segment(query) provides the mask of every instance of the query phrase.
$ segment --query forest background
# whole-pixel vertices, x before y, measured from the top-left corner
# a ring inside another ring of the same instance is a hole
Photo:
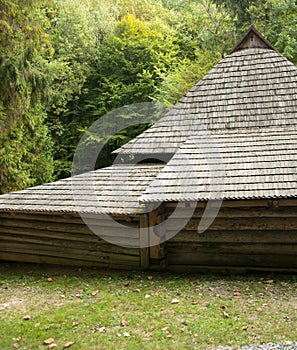
[[[110,111],[122,106],[142,102],[160,102],[170,107],[174,104],[217,63],[227,54],[252,23],[266,36],[279,52],[296,64],[297,60],[297,3],[292,0],[70,0],[0,0],[0,194],[13,191],[70,176],[73,156],[79,140],[92,123]],[[108,152],[126,142],[147,127],[142,125],[137,128],[124,130],[109,141],[107,156],[100,159],[98,166],[107,166],[111,161]],[[99,141],[91,138],[85,142],[92,144]]]

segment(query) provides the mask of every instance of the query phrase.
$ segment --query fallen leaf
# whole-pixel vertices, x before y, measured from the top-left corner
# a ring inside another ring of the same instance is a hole
[[[172,334],[169,334],[165,337],[169,338],[172,338]]]
[[[248,326],[244,326],[243,328],[242,326],[242,331],[246,331],[248,328]]]
[[[124,332],[123,335],[125,337],[130,337],[131,336],[130,333],[126,332]]]
[[[241,292],[240,288],[235,288],[234,291],[233,295],[236,296],[240,296]]]
[[[266,284],[272,284],[276,282],[272,279],[271,280],[267,280],[263,282]]]
[[[79,323],[77,322],[73,322],[72,325],[73,327],[77,327]]]
[[[48,348],[49,349],[53,349],[58,347],[58,345],[54,343],[53,343],[49,345]]]
[[[262,307],[263,307],[267,308],[269,305],[270,304],[265,304],[267,303],[263,304],[262,303]]]
[[[53,343],[54,343],[54,339],[53,338],[49,338],[45,340],[44,340],[43,344],[45,345],[49,345]]]
[[[152,280],[153,278],[153,276],[148,276],[148,278],[147,276],[148,280]]]
[[[230,317],[228,313],[224,311],[223,310],[223,315],[225,318],[229,318]]]
[[[145,295],[145,299],[147,299],[151,298],[151,295],[147,294]]]
[[[131,283],[131,281],[126,281],[124,284],[125,287],[129,286]]]
[[[13,346],[13,348],[18,349],[20,348],[20,344],[16,343],[14,343]]]
[[[53,280],[50,276],[47,280],[49,282],[53,282]]]
[[[123,319],[121,322],[121,326],[124,327],[126,327],[128,325],[126,320]]]
[[[31,317],[28,315],[27,315],[23,317],[23,320],[27,320],[25,321],[30,320]]]
[[[95,291],[91,293],[92,296],[96,296],[99,292],[98,290]]]
[[[192,305],[198,305],[200,303],[197,301],[193,300],[192,303]]]
[[[69,348],[76,343],[72,341],[68,341],[70,342],[65,343],[63,347],[64,349]]]
[[[177,299],[173,299],[171,302],[171,304],[178,304],[180,301]]]
[[[106,327],[100,327],[99,329],[98,327],[98,332],[101,333],[106,333],[107,330]]]
[[[150,329],[151,331],[155,330],[155,326],[150,326]]]
[[[40,326],[42,324],[38,322],[39,323],[35,323],[34,327],[35,325],[35,329],[36,328]]]

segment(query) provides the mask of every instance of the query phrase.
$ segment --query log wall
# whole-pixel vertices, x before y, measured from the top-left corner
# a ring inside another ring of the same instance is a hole
[[[197,229],[205,208],[203,204],[199,204],[196,208],[194,214],[186,226],[176,235],[167,241],[166,248],[166,259],[169,270],[220,270],[224,269],[229,270],[237,269],[256,270],[297,271],[297,210],[296,201],[285,200],[280,202],[264,201],[226,201],[212,225],[205,232],[198,234]],[[167,227],[166,235],[171,236],[176,224],[174,220]],[[168,217],[176,205],[168,203],[164,206]],[[185,208],[181,216],[187,215],[189,208]]]
[[[169,217],[176,207],[176,203],[167,203],[147,215],[113,217],[121,224],[127,226],[120,231],[114,229],[112,221],[97,216],[91,217],[92,224],[100,226],[101,230],[109,237],[123,237],[126,242],[139,246],[139,239],[144,246],[151,244],[151,248],[125,248],[111,243],[97,236],[89,229],[78,215],[40,213],[0,212],[0,260],[82,266],[93,266],[120,269],[166,269],[176,271],[222,271],[232,272],[254,270],[297,272],[297,200],[268,201],[261,200],[257,201],[225,201],[212,225],[204,233],[198,233],[197,229],[206,205],[200,202],[191,209],[191,204],[186,203],[174,220],[170,220],[161,230],[153,227]],[[192,217],[181,231],[174,236],[179,218]],[[194,213],[189,215],[189,210]]]
[[[124,269],[141,269],[147,262],[145,249],[124,248],[109,243],[96,235],[89,229],[78,215],[53,214],[45,213],[42,214],[9,212],[0,212],[0,260],[6,260],[22,262],[44,263],[83,266],[93,266]],[[127,226],[127,229],[123,228],[123,236],[125,240],[132,244],[138,244],[139,236],[135,238],[135,231],[131,233],[130,227],[139,228],[139,217],[121,217],[115,218],[121,224]],[[92,224],[99,225],[108,237],[115,235],[119,235],[119,231],[114,229],[112,222],[96,216]]]

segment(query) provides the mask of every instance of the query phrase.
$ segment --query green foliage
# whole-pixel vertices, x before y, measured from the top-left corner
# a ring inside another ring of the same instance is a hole
[[[293,0],[267,0],[265,1],[258,2],[249,8],[249,11],[256,25],[264,32],[275,47],[289,59],[294,63],[297,64],[297,30],[296,26],[297,12],[297,3]]]
[[[197,83],[200,79],[204,77],[215,64],[219,62],[221,58],[219,53],[215,54],[210,51],[204,51],[196,50],[196,56],[194,61],[184,60],[183,62],[176,70],[164,75],[161,85],[157,88],[158,92],[158,98],[164,103],[169,106],[174,105],[181,97],[187,93],[189,89]]]
[[[48,135],[47,128],[44,124],[45,114],[44,104],[47,99],[47,79],[43,70],[44,62],[51,57],[52,51],[50,42],[45,30],[47,26],[47,21],[43,14],[43,10],[41,6],[41,1],[14,1],[4,0],[0,9],[0,43],[1,47],[0,72],[0,129],[1,133],[0,140],[0,193],[23,188],[27,186],[51,180],[52,165],[51,150],[52,145]]]

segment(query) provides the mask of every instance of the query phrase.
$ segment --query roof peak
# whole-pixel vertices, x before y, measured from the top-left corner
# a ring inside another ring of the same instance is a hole
[[[276,50],[268,40],[264,38],[264,36],[256,29],[254,25],[251,25],[250,27],[244,35],[243,37],[237,44],[232,51],[232,53],[242,50],[252,48],[264,48],[276,51]]]

